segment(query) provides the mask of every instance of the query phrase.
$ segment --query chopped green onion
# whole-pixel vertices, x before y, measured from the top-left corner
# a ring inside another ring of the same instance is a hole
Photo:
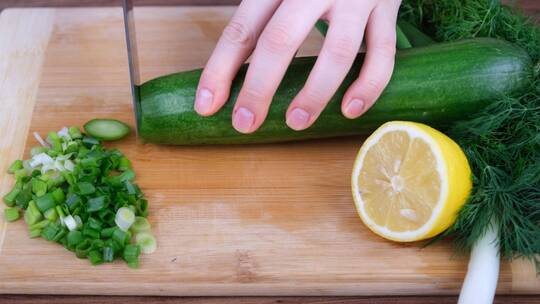
[[[74,127],[69,127],[68,130],[69,136],[73,139],[78,139],[82,138],[82,135],[78,127],[76,127],[72,126]]]
[[[138,215],[144,217],[146,217],[148,214],[148,201],[145,199],[139,199],[136,203],[136,210]]]
[[[106,228],[101,231],[101,237],[104,238],[111,238],[116,229],[117,230],[119,229],[116,227],[109,227],[111,228]]]
[[[61,228],[57,234],[54,237],[52,241],[57,242],[62,242],[62,239],[65,238],[68,232],[67,230]]]
[[[118,170],[123,171],[127,170],[132,168],[132,167],[131,163],[129,159],[125,157],[121,157],[119,161],[118,168]]]
[[[103,240],[99,239],[94,239],[92,240],[91,241],[91,248],[95,250],[100,250],[105,246],[105,242]]]
[[[47,183],[38,179],[33,178],[31,184],[32,182],[32,191],[35,195],[39,197],[45,195],[47,192]]]
[[[73,210],[78,207],[81,203],[81,201],[80,197],[76,194],[73,193],[68,196],[66,202],[64,203],[68,206],[69,210]]]
[[[57,225],[53,223],[50,223],[42,230],[41,235],[44,239],[52,241],[60,230],[60,227]]]
[[[20,208],[23,209],[27,208],[27,207],[29,203],[32,199],[32,196],[31,189],[27,188],[25,189],[24,189],[16,196],[15,201],[16,205]]]
[[[83,235],[92,239],[99,239],[100,237],[100,232],[96,230],[86,227],[82,230]]]
[[[87,257],[89,252],[91,249],[91,243],[88,239],[84,239],[84,240],[78,243],[78,245],[76,245],[75,250],[76,256],[79,258],[85,258]]]
[[[149,222],[146,218],[138,216],[137,216],[132,226],[131,225],[131,230],[136,234],[143,232],[147,232],[151,230],[151,226]]]
[[[82,140],[82,143],[88,148],[90,148],[95,145],[99,145],[100,144],[99,140],[96,139],[91,137],[85,136],[84,136]]]
[[[57,152],[60,153],[63,151],[60,138],[56,132],[54,132],[52,131],[48,133],[47,140],[52,146],[52,149]]]
[[[102,230],[102,222],[92,217],[91,216],[88,220],[86,224],[87,226],[88,227],[95,230]]]
[[[30,154],[32,157],[39,154],[44,153],[46,154],[48,150],[46,147],[36,146],[38,147],[33,147],[30,152]]]
[[[121,207],[123,208],[118,209],[117,214],[116,212],[115,222],[118,227],[122,230],[124,231],[128,231],[132,224],[134,223],[135,219],[135,215],[132,210],[126,207]]]
[[[123,256],[122,254],[123,259],[127,262],[128,266],[132,268],[137,268],[139,264],[140,246],[136,245],[129,244],[124,247]]]
[[[103,250],[102,257],[104,262],[112,262],[114,259],[114,249],[111,247],[107,246],[103,248]]]
[[[32,225],[36,223],[42,219],[43,217],[36,205],[34,201],[30,201],[24,215],[25,223],[26,221],[27,225]]]
[[[56,204],[60,204],[64,203],[65,199],[65,195],[61,188],[56,188],[52,193],[53,198]]]
[[[41,212],[44,212],[49,209],[55,207],[56,204],[52,194],[50,193],[47,194],[40,197],[36,198],[36,204],[38,208]]]
[[[145,232],[141,232],[143,233],[140,233],[135,236],[136,242],[136,244],[140,246],[141,250],[142,253],[146,254],[150,254],[154,252],[157,248],[157,243],[155,238],[151,233]]]
[[[14,187],[10,192],[6,194],[3,198],[4,201],[7,206],[11,207],[15,205],[15,200],[18,195],[21,191],[21,189]]]
[[[103,263],[102,255],[99,251],[93,250],[88,253],[88,258],[90,261],[92,265],[97,265]]]
[[[92,198],[88,200],[87,209],[88,212],[95,212],[105,208],[106,202],[106,197],[104,196],[100,196],[98,197]]]
[[[67,235],[67,244],[69,249],[71,250],[75,250],[76,247],[84,240],[83,236],[81,232],[76,230],[72,230],[74,231],[70,231]]]
[[[38,229],[40,230],[44,228],[49,224],[52,222],[46,219],[38,222],[29,226],[30,231],[31,230],[35,230]]]
[[[79,194],[84,195],[86,195],[94,193],[96,190],[95,188],[91,183],[87,182],[79,182],[77,185],[79,192]]]
[[[128,233],[118,228],[116,228],[113,233],[112,236],[113,241],[117,242],[118,244],[123,245],[129,242],[129,237]]]
[[[14,172],[15,178],[18,180],[22,179],[22,178],[27,176],[27,170],[25,169],[19,169]]]
[[[9,174],[13,174],[18,170],[19,170],[23,168],[23,164],[22,160],[16,160],[9,166],[8,171]]]
[[[58,215],[61,219],[65,217],[66,215],[66,214],[61,206],[59,205],[60,206],[56,206],[56,208],[55,208],[58,214]]]
[[[5,208],[4,211],[4,219],[8,222],[12,222],[17,220],[20,218],[20,214],[18,209],[16,208]]]
[[[67,229],[70,231],[76,230],[78,228],[78,224],[77,222],[72,215],[65,216],[62,220]]]
[[[29,233],[29,237],[32,238],[36,238],[41,236],[42,229],[33,229],[35,230],[30,230]]]
[[[74,153],[78,151],[79,150],[79,146],[75,141],[74,143],[73,141],[68,143],[65,149],[65,153],[67,154],[70,153]],[[66,169],[70,170],[67,167],[68,166],[64,166],[67,168]],[[66,160],[66,161],[67,162],[69,159]]]
[[[51,208],[46,211],[45,210],[44,214],[43,214],[46,219],[52,222],[55,222],[58,218],[58,214],[55,208]]]

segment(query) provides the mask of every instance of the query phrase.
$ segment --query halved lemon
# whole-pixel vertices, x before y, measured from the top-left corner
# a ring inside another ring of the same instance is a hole
[[[357,210],[362,220],[373,232],[387,239],[403,242],[417,241],[435,236],[445,230],[455,221],[457,213],[466,201],[472,188],[471,170],[465,155],[459,146],[451,139],[442,133],[424,124],[409,122],[395,121],[386,123],[374,132],[365,142],[358,153],[352,174],[352,192]]]

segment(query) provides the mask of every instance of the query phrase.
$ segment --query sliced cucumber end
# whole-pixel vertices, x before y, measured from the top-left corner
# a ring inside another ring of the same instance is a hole
[[[97,139],[105,141],[112,141],[122,139],[130,133],[131,129],[128,125],[118,120],[114,119],[93,119],[84,124],[84,129],[87,134]]]

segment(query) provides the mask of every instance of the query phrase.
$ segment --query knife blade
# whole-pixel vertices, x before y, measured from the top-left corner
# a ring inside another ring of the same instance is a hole
[[[132,100],[134,114],[135,116],[136,132],[138,132],[139,120],[139,109],[140,105],[139,94],[140,79],[139,66],[139,62],[137,50],[136,36],[134,15],[133,4],[132,0],[122,0],[123,12],[125,31],[125,36],[127,51],[130,80]]]

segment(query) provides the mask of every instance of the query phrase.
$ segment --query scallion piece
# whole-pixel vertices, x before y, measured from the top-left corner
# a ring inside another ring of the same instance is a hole
[[[62,220],[64,224],[69,231],[73,231],[77,229],[79,227],[77,222],[73,216],[71,215],[67,215],[69,216],[63,217],[63,220]]]
[[[58,218],[58,214],[55,208],[51,208],[44,212],[44,214],[43,214],[45,218],[46,219],[52,222],[55,222]]]
[[[76,230],[72,230],[74,231],[70,231],[67,235],[67,243],[68,249],[73,250],[84,240],[83,236],[81,232]]]
[[[88,195],[94,193],[96,190],[92,183],[86,182],[79,182],[77,185],[79,191],[78,191],[80,195]]]
[[[33,178],[31,184],[32,182],[32,191],[35,195],[39,197],[45,195],[47,192],[47,183],[38,179],[34,178]]]
[[[88,258],[92,265],[97,265],[103,263],[102,255],[99,251],[93,250],[88,253]]]
[[[100,144],[99,140],[96,139],[91,137],[85,136],[84,136],[82,140],[82,143],[88,148],[90,148],[95,145],[99,145]]]
[[[132,210],[126,207],[121,207],[123,208],[119,208],[116,214],[115,218],[115,222],[118,227],[122,230],[124,231],[128,231],[132,224],[134,223],[135,219],[135,215]]]
[[[117,230],[119,229],[116,227],[108,227],[110,228],[106,228],[102,230],[101,231],[101,237],[104,238],[111,238],[116,229]]]
[[[19,169],[15,171],[14,174],[17,181],[21,180],[22,178],[27,176],[28,174],[26,169]]]
[[[87,211],[90,212],[95,212],[103,209],[104,207],[105,209],[106,201],[106,197],[104,196],[100,196],[98,197],[92,198],[88,200],[87,207]]]
[[[24,217],[25,221],[29,226],[34,224],[41,220],[43,217],[41,213],[37,207],[34,201],[30,201],[26,210],[24,214]]]
[[[56,204],[53,195],[50,193],[48,193],[44,195],[36,198],[36,204],[38,208],[41,212],[44,212],[49,209],[55,207]]]
[[[128,158],[124,157],[121,157],[119,161],[118,168],[118,170],[123,171],[127,170],[132,168],[131,163],[131,162]]]
[[[5,208],[4,211],[4,219],[8,222],[12,222],[17,220],[20,218],[20,214],[18,209],[16,208]]]
[[[129,238],[128,233],[127,233],[122,230],[118,228],[116,228],[113,233],[112,236],[113,241],[114,241],[123,246],[127,243],[129,242]]]
[[[137,245],[135,245],[130,244],[125,246],[123,252],[122,256],[124,260],[129,264],[127,265],[133,268],[137,268],[138,267],[138,263],[140,252],[140,247]]]
[[[97,230],[92,229],[88,227],[84,227],[86,228],[83,228],[82,232],[84,236],[93,239],[99,239],[100,237],[100,232]]]
[[[35,229],[33,230],[29,230],[29,237],[32,238],[36,238],[41,236],[42,229]]]
[[[112,247],[106,246],[103,249],[102,254],[102,258],[104,262],[112,262],[114,259],[114,250]]]
[[[140,233],[135,236],[136,242],[136,244],[140,246],[141,250],[142,253],[146,254],[150,254],[154,252],[157,248],[157,242],[154,236],[150,233],[146,232],[141,232],[143,233]]]
[[[51,223],[51,221],[45,219],[29,226],[30,231],[31,230],[34,230],[39,229],[39,230],[43,229]]]
[[[30,155],[33,156],[43,153],[47,153],[47,150],[49,150],[45,147],[38,146],[33,148],[32,148],[30,152]]]
[[[132,226],[131,227],[131,231],[136,234],[143,232],[148,232],[151,230],[151,226],[148,220],[144,217],[137,216]]]
[[[86,224],[87,226],[88,227],[95,230],[102,230],[102,225],[103,225],[101,221],[94,219],[96,218],[90,217],[87,222]]]
[[[75,250],[76,256],[79,258],[87,258],[89,252],[91,248],[91,242],[87,239],[85,239],[82,241],[77,245],[76,244]]]
[[[6,194],[3,198],[4,201],[7,206],[12,207],[15,205],[15,201],[17,196],[21,191],[21,189],[14,187],[10,192]]]
[[[81,201],[80,197],[76,194],[73,193],[69,195],[66,200],[65,203],[71,211],[75,210],[81,203]]]
[[[15,199],[15,202],[18,207],[22,209],[26,209],[27,208],[29,203],[32,199],[32,195],[31,190],[30,188],[23,188],[18,194]],[[30,185],[30,183],[27,184]]]
[[[52,241],[62,243],[62,239],[65,238],[68,232],[66,229],[64,229],[60,228],[56,235],[54,237]]]
[[[13,174],[18,170],[19,170],[23,168],[23,164],[22,160],[16,160],[9,166],[8,171],[9,174]]]
[[[82,138],[82,135],[78,127],[73,127],[75,126],[68,128],[68,132],[69,136],[73,139],[78,139]]]
[[[148,201],[145,199],[139,199],[136,203],[136,210],[138,215],[144,217],[146,217],[148,214]]]
[[[53,223],[50,223],[42,230],[41,235],[44,239],[52,241],[60,230],[60,227],[57,225]]]

